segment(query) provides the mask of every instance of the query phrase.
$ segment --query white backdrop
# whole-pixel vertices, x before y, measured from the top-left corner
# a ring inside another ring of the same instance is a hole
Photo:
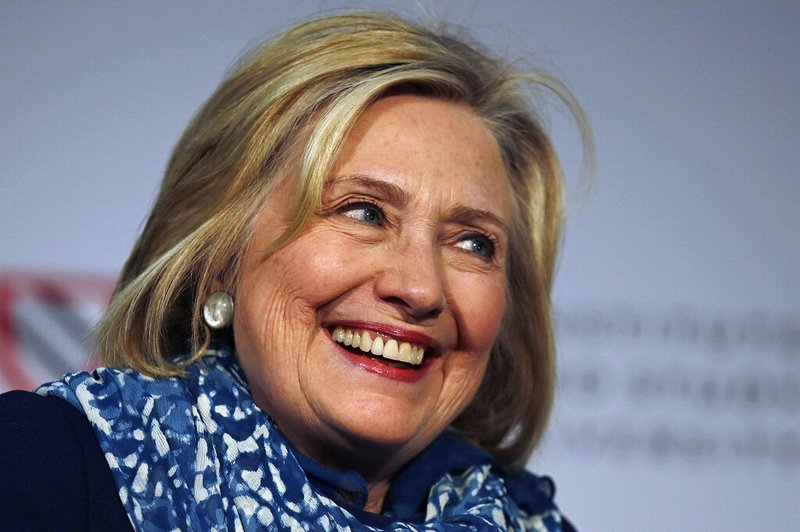
[[[561,508],[584,530],[791,530],[800,521],[800,308],[797,275],[800,270],[800,26],[800,4],[796,0],[755,2],[545,1],[493,2],[466,1],[356,2],[309,0],[289,2],[1,2],[0,12],[0,270],[114,274],[123,263],[152,200],[171,147],[196,108],[208,97],[233,61],[250,43],[311,14],[348,7],[387,7],[423,20],[441,19],[464,25],[495,50],[552,71],[571,87],[586,108],[596,135],[599,164],[592,194],[581,204],[578,134],[559,109],[548,114],[574,190],[555,295],[562,362],[559,401],[550,435],[529,466],[556,478]]]

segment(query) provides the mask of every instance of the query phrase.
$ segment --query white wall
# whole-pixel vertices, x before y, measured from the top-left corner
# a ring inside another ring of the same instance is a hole
[[[562,385],[551,434],[530,467],[556,477],[561,506],[583,530],[790,530],[800,518],[800,290],[795,279],[800,268],[800,31],[800,3],[793,1],[739,2],[522,1],[516,2],[163,2],[0,2],[0,269],[116,273],[125,258],[151,202],[169,151],[196,108],[213,90],[237,54],[263,36],[311,14],[349,6],[391,7],[421,19],[438,18],[463,24],[495,49],[552,71],[570,86],[586,107],[596,135],[599,164],[592,194],[581,207],[578,136],[559,110],[549,115],[574,191],[556,292],[562,362]]]

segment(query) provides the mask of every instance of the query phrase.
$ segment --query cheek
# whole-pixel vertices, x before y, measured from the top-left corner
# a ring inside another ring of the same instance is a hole
[[[291,271],[291,262],[283,259],[288,258],[279,252],[268,258],[262,258],[256,253],[249,253],[245,258],[236,288],[235,299],[234,329],[237,351],[242,358],[254,360],[259,358],[265,353],[275,352],[280,343],[287,342],[292,334],[289,326],[302,320],[304,313],[302,307],[303,294],[298,290],[299,284],[292,282],[296,277],[287,274]]]
[[[293,341],[303,341],[298,335],[312,333],[318,319],[317,311],[362,282],[367,273],[363,261],[354,256],[353,250],[337,239],[312,230],[266,259],[259,259],[252,256],[244,263],[237,291],[237,303],[241,300],[242,323],[250,330],[246,333],[269,340],[287,335]]]
[[[308,277],[301,267],[310,263],[297,260],[295,254],[284,249],[266,259],[257,258],[243,265],[236,291],[236,308],[234,316],[234,333],[237,355],[250,384],[257,403],[268,410],[273,410],[278,397],[292,397],[296,392],[296,384],[306,361],[304,356],[316,330],[315,323],[314,291],[308,283],[301,282]]]
[[[302,296],[297,290],[297,286],[290,282],[291,277],[286,275],[284,269],[276,267],[270,259],[241,276],[241,280],[237,288],[236,300],[239,305],[237,317],[241,318],[240,323],[249,329],[250,333],[265,333],[272,329],[284,329],[285,317],[294,313]]]
[[[459,331],[462,347],[477,354],[488,355],[493,345],[499,331],[505,309],[505,279],[499,279],[489,283],[468,283],[461,287],[464,292],[461,305],[459,305],[461,317]]]
[[[486,277],[474,277],[458,286],[463,297],[458,298],[457,315],[459,342],[458,352],[447,361],[446,370],[444,399],[452,404],[446,409],[451,412],[454,418],[471,400],[482,382],[492,347],[499,331],[505,307],[505,279],[501,277],[487,281]]]
[[[308,305],[318,307],[333,300],[358,282],[360,269],[351,252],[344,246],[337,245],[333,241],[321,242],[316,238],[309,238],[308,253],[295,253],[287,255],[279,267],[281,271],[280,276],[285,279],[292,279],[297,297],[306,301]]]

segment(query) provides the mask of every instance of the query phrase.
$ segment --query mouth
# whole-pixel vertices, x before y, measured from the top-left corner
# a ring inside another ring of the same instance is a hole
[[[430,346],[394,336],[368,328],[360,328],[339,325],[328,329],[332,339],[344,349],[355,355],[368,357],[390,366],[403,369],[418,369],[422,367],[425,357],[433,356],[433,350]]]

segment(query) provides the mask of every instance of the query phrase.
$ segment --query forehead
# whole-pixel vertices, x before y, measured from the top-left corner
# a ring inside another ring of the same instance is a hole
[[[471,207],[490,209],[507,218],[510,208],[510,188],[497,141],[480,116],[471,108],[464,104],[413,95],[397,95],[380,99],[369,107],[350,133],[331,178],[353,173],[373,175],[402,187],[410,193],[448,194]]]

